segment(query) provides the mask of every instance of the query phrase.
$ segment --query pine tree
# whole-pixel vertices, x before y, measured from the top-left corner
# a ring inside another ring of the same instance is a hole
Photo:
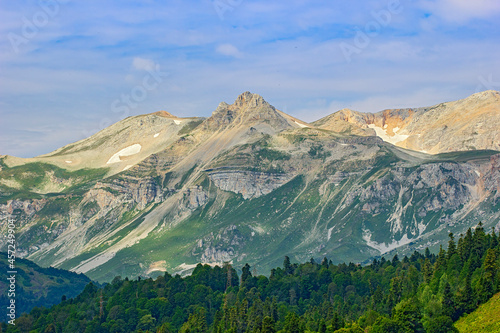
[[[274,321],[272,322],[277,322],[278,320],[278,301],[275,295],[273,298],[273,300],[271,303],[271,319]]]
[[[456,252],[457,251],[454,239],[454,237],[453,233],[450,232],[449,235],[449,239],[450,237],[448,244],[447,257],[448,261]]]
[[[276,331],[274,322],[272,318],[268,316],[265,316],[262,322],[262,326],[261,333],[275,333]]]
[[[321,266],[322,266],[328,269],[329,266],[328,261],[328,260],[325,256],[321,262]]]
[[[483,265],[484,269],[484,273],[480,281],[480,287],[479,296],[481,302],[486,302],[495,292],[497,283],[496,282],[497,269],[496,258],[496,254],[494,249],[488,249],[486,255]]]
[[[497,247],[499,243],[498,240],[498,238],[495,232],[495,228],[493,226],[492,228],[491,237],[491,241],[490,248],[494,248],[493,249]]]
[[[424,253],[425,258],[430,259],[431,259],[431,255],[430,251],[428,247],[426,247]]]
[[[286,275],[289,275],[293,273],[293,268],[290,262],[290,258],[287,256],[286,255],[284,260],[283,267]]]
[[[443,315],[449,316],[450,317],[454,320],[456,320],[455,315],[456,311],[455,306],[454,296],[451,290],[451,285],[447,282],[446,282],[443,293],[442,303],[442,309]]]
[[[395,268],[399,263],[399,259],[397,254],[395,254],[392,260],[392,264]]]
[[[300,320],[298,316],[294,313],[292,312],[286,315],[284,326],[284,331],[288,333],[300,333]]]
[[[464,313],[469,313],[473,310],[475,306],[474,295],[471,285],[471,278],[470,274],[467,274],[464,287],[460,291],[457,295],[456,300],[458,311],[458,316],[460,316]]]
[[[481,260],[486,250],[487,245],[486,242],[486,235],[482,226],[482,222],[479,223],[474,232],[472,240],[471,258],[473,259],[472,264],[474,265],[470,268],[473,270],[481,266]]]
[[[242,286],[245,284],[246,280],[252,276],[251,272],[250,271],[250,267],[248,263],[246,263],[242,268],[241,282]]]
[[[434,276],[439,276],[439,273],[441,273],[441,269],[442,270],[446,268],[447,261],[446,263],[446,253],[441,245],[440,248],[438,256],[436,261],[434,265]]]
[[[423,270],[423,274],[424,282],[428,284],[429,284],[432,278],[433,273],[433,269],[429,259],[427,257],[424,262]]]
[[[463,262],[465,263],[469,258],[472,247],[472,233],[471,228],[468,228],[467,232],[463,238],[462,245],[459,249],[459,253],[462,261]]]

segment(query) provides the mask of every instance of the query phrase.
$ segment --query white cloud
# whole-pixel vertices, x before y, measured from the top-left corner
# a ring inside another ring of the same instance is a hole
[[[155,70],[155,63],[153,60],[139,57],[135,57],[133,60],[133,67],[138,70],[153,71]]]
[[[216,49],[216,52],[220,54],[236,58],[240,58],[243,56],[241,52],[238,49],[238,48],[231,44],[225,43],[227,44],[223,44],[219,45]]]

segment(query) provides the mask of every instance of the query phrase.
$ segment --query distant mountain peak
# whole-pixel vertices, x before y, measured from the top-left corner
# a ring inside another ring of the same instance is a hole
[[[263,97],[257,94],[252,94],[251,92],[247,91],[238,96],[233,105],[240,107],[246,106],[253,107],[266,106],[270,106],[270,104],[265,101]]]
[[[257,94],[246,91],[238,96],[233,104],[230,105],[224,102],[221,102],[213,113],[211,117],[206,120],[206,127],[213,130],[235,125],[254,125],[257,123],[267,123],[276,130],[280,130],[291,127],[287,121],[274,107],[264,100],[264,98]]]

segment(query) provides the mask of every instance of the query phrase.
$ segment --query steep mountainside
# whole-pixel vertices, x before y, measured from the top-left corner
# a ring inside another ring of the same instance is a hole
[[[377,136],[360,136],[329,128],[323,120],[311,125],[280,112],[258,95],[247,92],[239,96],[233,104],[221,103],[208,119],[190,118],[181,130],[176,128],[175,118],[155,114],[129,118],[112,126],[129,133],[117,147],[111,127],[97,134],[101,138],[99,151],[100,163],[80,169],[50,161],[71,156],[74,160],[87,151],[70,145],[51,154],[15,165],[10,156],[0,161],[0,217],[16,219],[18,248],[21,254],[43,265],[52,265],[85,273],[92,278],[104,281],[116,276],[156,275],[166,270],[172,273],[189,271],[199,262],[215,265],[229,260],[238,267],[247,262],[265,271],[278,264],[288,254],[298,261],[329,256],[336,262],[352,261],[361,262],[394,251],[406,253],[429,246],[434,249],[446,239],[449,232],[460,233],[482,220],[486,228],[500,225],[500,154],[492,150],[461,152],[431,155],[403,149],[386,142]],[[154,142],[156,133],[164,133],[169,138],[147,150],[136,152],[132,147]],[[139,127],[134,130],[126,124],[145,120],[159,124],[148,132]],[[129,151],[116,158],[116,153],[128,147]],[[3,223],[0,232],[5,236],[7,227]],[[88,147],[85,139],[77,147]],[[487,135],[498,136],[498,130]],[[355,119],[363,114],[353,113]]]
[[[404,109],[390,109],[375,113],[363,113],[344,109],[317,121],[312,125],[337,132],[358,135],[377,135],[385,141],[401,147],[432,154],[456,151],[462,151],[482,149],[500,150],[500,133],[497,128],[500,121],[500,93],[496,91],[485,91],[455,102],[442,103],[431,107]]]

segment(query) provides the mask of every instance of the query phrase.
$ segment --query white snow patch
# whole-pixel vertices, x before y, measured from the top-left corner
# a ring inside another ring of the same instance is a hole
[[[73,162],[69,160],[64,161],[69,164],[71,164]]]
[[[157,138],[158,137],[160,133],[156,133],[155,135],[154,133],[154,138]]]
[[[311,127],[304,124],[302,124],[296,121],[293,121],[302,128],[308,128]]]
[[[400,240],[399,241],[393,240],[390,244],[382,243],[378,243],[374,241],[371,241],[371,237],[372,235],[370,231],[368,230],[363,230],[363,239],[366,241],[367,245],[377,250],[382,254],[389,252],[392,250],[407,244],[414,240],[408,238],[407,234],[404,234]]]
[[[388,126],[388,124],[385,124],[383,128],[386,129]]]
[[[393,127],[393,132],[396,133],[398,132],[400,128],[399,127],[395,127],[394,129]]]
[[[173,120],[176,125],[180,125],[182,122],[183,121],[177,120]]]
[[[405,140],[410,136],[408,135],[395,134],[392,136],[388,136],[387,131],[382,128],[377,126],[374,124],[369,124],[368,127],[374,129],[376,133],[376,135],[382,139],[384,141],[396,145],[396,144]]]
[[[121,161],[120,157],[125,156],[130,156],[139,153],[141,149],[142,148],[140,144],[135,144],[121,150],[113,155],[107,162],[107,164],[118,163],[116,162],[121,162]]]
[[[475,173],[478,174],[476,175],[480,177],[481,175],[479,171],[477,170],[475,170]]]
[[[135,165],[128,165],[124,167],[123,171],[124,171],[129,169],[133,166]]]

